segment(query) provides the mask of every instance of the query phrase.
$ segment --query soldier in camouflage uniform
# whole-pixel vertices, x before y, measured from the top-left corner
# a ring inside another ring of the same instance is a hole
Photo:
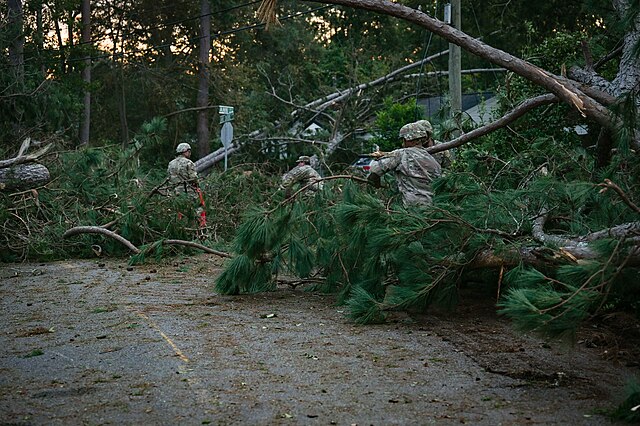
[[[431,138],[432,130],[430,123],[424,119],[414,123],[407,124],[400,129],[399,135],[403,140],[403,148],[394,150],[372,163],[368,179],[370,183],[376,187],[380,187],[380,179],[382,175],[391,171],[395,174],[397,185],[402,197],[405,206],[423,206],[431,204],[432,200],[431,182],[436,178],[441,176],[441,166],[433,156],[427,152],[423,145]]]
[[[185,195],[191,198],[197,206],[195,208],[195,216],[200,229],[197,237],[204,238],[204,234],[201,232],[206,226],[206,214],[204,208],[204,198],[198,183],[198,177],[194,163],[190,160],[191,152],[191,146],[187,143],[180,143],[176,149],[176,158],[171,161],[168,166],[169,184],[173,191],[177,195]],[[178,216],[182,217],[181,212]]]
[[[176,195],[187,194],[198,198],[197,190],[198,186],[198,177],[194,163],[190,160],[191,152],[191,146],[187,143],[182,143],[177,146],[176,151],[177,156],[169,163],[168,168],[169,182]]]
[[[430,122],[426,120],[420,120],[414,123],[412,123],[429,135],[423,138],[422,144],[425,148],[429,148],[437,145],[443,143],[433,139],[433,130],[432,126]],[[450,150],[442,151],[431,155],[436,159],[443,169],[448,168],[451,164],[453,160]],[[399,136],[402,138],[402,134]]]
[[[282,177],[282,182],[279,189],[284,189],[286,198],[290,196],[293,186],[298,182],[302,188],[303,187],[310,185],[305,191],[305,195],[312,195],[323,188],[323,183],[319,174],[314,168],[310,166],[310,156],[300,156],[297,161],[298,164],[291,170]]]

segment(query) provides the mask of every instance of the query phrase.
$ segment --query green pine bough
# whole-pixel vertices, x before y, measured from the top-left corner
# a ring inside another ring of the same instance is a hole
[[[338,303],[348,306],[349,317],[360,324],[383,322],[391,310],[424,311],[432,305],[451,308],[457,303],[459,289],[478,268],[511,268],[501,281],[496,274],[488,274],[496,287],[502,285],[499,311],[513,319],[517,328],[528,331],[533,330],[551,337],[572,336],[585,318],[612,306],[639,303],[626,296],[638,291],[637,269],[624,265],[625,245],[618,240],[602,240],[590,245],[599,255],[589,260],[578,260],[552,245],[535,244],[531,238],[531,218],[544,202],[570,208],[568,201],[586,203],[598,196],[591,185],[575,185],[574,190],[549,179],[534,182],[525,189],[487,191],[483,183],[472,175],[458,174],[435,182],[436,195],[434,205],[425,209],[407,209],[396,203],[385,203],[369,189],[350,182],[343,185],[335,182],[314,198],[281,203],[275,208],[254,209],[245,216],[237,231],[233,246],[236,256],[229,260],[216,282],[216,290],[224,295],[273,291],[281,277],[314,278],[311,290],[336,294]],[[501,266],[486,260],[486,252],[501,260]],[[583,223],[590,219],[567,211]]]

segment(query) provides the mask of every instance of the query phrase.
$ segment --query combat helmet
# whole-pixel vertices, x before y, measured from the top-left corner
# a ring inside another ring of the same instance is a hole
[[[433,129],[431,123],[427,120],[420,120],[415,122],[407,124],[402,127],[399,132],[399,137],[406,140],[413,140],[431,136],[433,133]]]
[[[303,155],[299,157],[297,161],[298,163],[301,162],[310,163],[310,157],[305,155]]]
[[[180,143],[176,148],[176,153],[179,154],[183,153],[192,149],[189,143]]]

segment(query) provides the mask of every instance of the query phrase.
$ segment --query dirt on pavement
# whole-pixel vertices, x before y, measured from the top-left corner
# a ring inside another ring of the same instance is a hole
[[[611,424],[600,412],[621,403],[626,381],[640,377],[638,342],[619,333],[636,338],[640,333],[635,323],[611,317],[625,326],[588,325],[573,347],[514,333],[507,320],[495,315],[494,296],[467,290],[457,311],[417,315],[397,314],[385,325],[356,326],[330,296],[284,286],[271,293],[223,297],[214,293],[214,281],[223,262],[213,255],[202,255],[156,264],[128,267],[125,260],[71,261],[42,264],[0,265],[1,334],[0,344],[0,424],[33,425],[77,424],[196,425],[207,424],[294,425],[417,425],[434,424],[513,425],[542,424]]]

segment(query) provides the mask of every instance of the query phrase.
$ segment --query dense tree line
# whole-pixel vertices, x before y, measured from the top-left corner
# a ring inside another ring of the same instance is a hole
[[[185,141],[198,139],[197,118],[202,112],[189,109],[224,104],[237,106],[236,126],[242,134],[286,120],[292,109],[332,92],[364,83],[423,57],[446,49],[446,43],[417,26],[392,17],[349,8],[327,7],[316,8],[317,4],[291,1],[280,2],[278,12],[286,25],[265,31],[256,16],[258,2],[226,2],[223,8],[211,8],[210,15],[195,2],[92,2],[90,25],[82,24],[80,5],[73,2],[23,2],[11,0],[0,40],[8,53],[3,60],[4,73],[2,107],[4,146],[17,148],[26,135],[40,140],[55,135],[73,147],[83,140],[80,133],[86,93],[91,93],[91,132],[88,142],[94,146],[119,142],[126,148],[142,124],[154,117],[170,115],[169,130],[173,137]],[[605,1],[594,4],[547,2],[543,8],[519,6],[501,7],[501,2],[465,3],[463,28],[471,35],[518,55],[526,45],[538,43],[553,31],[591,31],[612,7]],[[367,105],[348,105],[341,120],[342,134],[362,126],[362,120],[372,116],[387,93],[399,100],[416,93],[416,80],[387,86],[367,95]],[[211,59],[206,77],[210,91],[206,102],[198,101],[198,68],[201,61],[201,18],[210,17]],[[425,80],[419,85],[424,94],[442,95],[445,84],[439,79]],[[471,77],[466,85],[470,90],[496,85],[495,76]],[[429,14],[442,17],[443,3],[405,2],[410,7],[420,6]],[[487,63],[467,54],[464,59],[465,68],[485,67]],[[428,63],[426,70],[446,70],[446,56]],[[210,120],[210,150],[216,148],[217,122]],[[94,75],[89,83],[85,77],[88,66]],[[174,139],[164,148],[169,156]],[[207,111],[215,119],[215,107]],[[560,7],[564,13],[552,13]]]

